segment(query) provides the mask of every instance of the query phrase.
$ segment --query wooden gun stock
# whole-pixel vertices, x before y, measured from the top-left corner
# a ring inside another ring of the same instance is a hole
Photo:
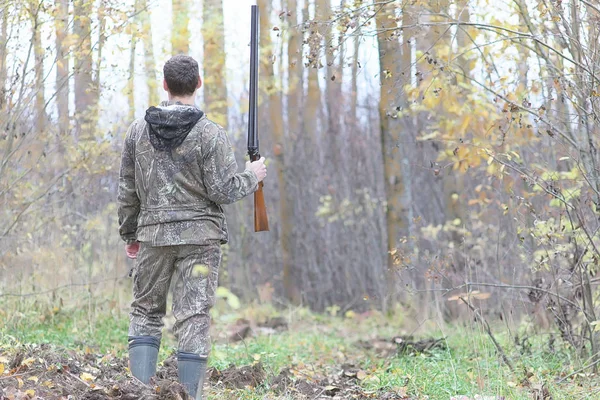
[[[255,232],[269,231],[268,220],[264,196],[263,187],[263,182],[259,182],[257,191],[254,194],[254,218]]]

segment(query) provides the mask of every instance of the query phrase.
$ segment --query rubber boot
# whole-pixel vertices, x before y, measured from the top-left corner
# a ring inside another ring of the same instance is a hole
[[[145,384],[149,383],[151,377],[155,375],[157,366],[157,361],[160,344],[160,338],[149,336],[129,336],[129,367],[132,374],[135,377]]]
[[[187,390],[192,399],[202,400],[203,392],[203,387],[205,378],[207,363],[207,358],[193,353],[178,352],[178,374],[180,382]]]

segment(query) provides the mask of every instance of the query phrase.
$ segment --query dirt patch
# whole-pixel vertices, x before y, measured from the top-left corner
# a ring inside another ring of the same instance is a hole
[[[269,328],[275,330],[279,332],[283,331],[288,330],[288,324],[286,319],[282,317],[272,317],[274,318],[270,318],[263,322],[258,324],[259,327],[265,328]]]
[[[294,398],[327,399],[379,399],[394,400],[409,399],[405,388],[399,388],[394,391],[366,391],[361,387],[360,382],[365,379],[369,378],[368,373],[355,366],[350,364],[346,364],[332,374],[324,377],[310,379],[302,376],[302,374],[292,368],[285,368],[275,377],[270,381],[271,388],[276,394],[290,396]]]
[[[400,356],[410,354],[430,354],[437,350],[446,350],[446,343],[444,338],[427,338],[419,340],[415,340],[412,336],[397,336],[390,339],[382,338],[378,338],[371,340],[361,340],[357,342],[358,346],[364,349],[374,351],[378,356],[383,357]]]
[[[210,381],[217,385],[221,385],[228,389],[243,389],[247,387],[254,388],[264,383],[266,379],[266,373],[261,363],[256,363],[256,364],[239,367],[231,366],[224,370],[220,371],[213,369],[210,375]]]

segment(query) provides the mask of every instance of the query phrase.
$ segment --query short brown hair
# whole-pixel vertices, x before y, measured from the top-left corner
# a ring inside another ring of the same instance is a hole
[[[170,93],[176,96],[188,96],[193,94],[197,88],[199,76],[199,70],[198,63],[192,57],[181,54],[173,57],[166,62],[163,69],[164,77]]]

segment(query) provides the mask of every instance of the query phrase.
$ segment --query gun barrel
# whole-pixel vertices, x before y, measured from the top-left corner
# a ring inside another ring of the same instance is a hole
[[[249,110],[248,131],[248,153],[252,161],[260,158],[259,151],[257,103],[258,87],[258,59],[259,11],[257,5],[251,5],[251,31],[250,54]]]

